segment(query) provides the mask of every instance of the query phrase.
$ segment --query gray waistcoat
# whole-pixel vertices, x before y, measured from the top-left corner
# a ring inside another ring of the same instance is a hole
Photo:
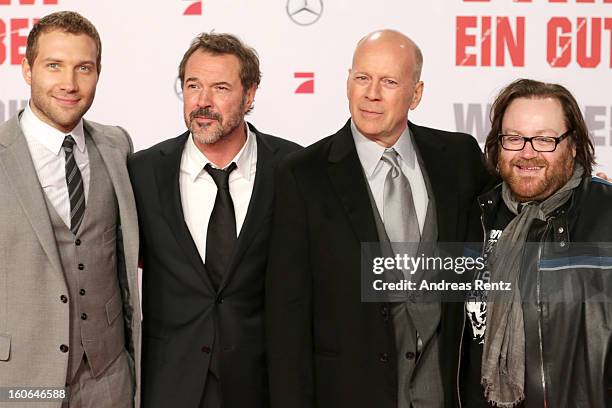
[[[85,354],[93,377],[100,375],[125,347],[122,301],[117,276],[116,243],[116,233],[118,218],[118,206],[111,181],[98,150],[90,137],[86,135],[86,142],[90,165],[90,181],[88,198],[84,218],[76,237],[64,223],[49,200],[45,196],[67,284],[70,309],[70,338],[67,383],[71,382]]]
[[[444,396],[439,361],[439,340],[436,334],[440,320],[440,303],[417,302],[407,302],[393,304],[392,310],[397,356],[398,376],[398,408],[433,408],[444,407]],[[436,242],[438,234],[435,204],[432,188],[416,145],[413,138],[413,144],[417,153],[417,157],[425,182],[429,199],[423,231],[421,235],[421,243]],[[390,245],[384,245],[389,242],[384,224],[368,184],[368,189],[373,210],[379,240],[382,244],[382,254],[388,254],[390,250]]]

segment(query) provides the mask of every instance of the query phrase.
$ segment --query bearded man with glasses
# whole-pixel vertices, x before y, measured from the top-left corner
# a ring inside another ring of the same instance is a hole
[[[503,181],[497,187],[479,198],[479,209],[474,218],[481,222],[485,234],[483,255],[487,267],[474,278],[492,282],[512,282],[512,291],[472,291],[466,305],[460,386],[463,407],[597,407],[612,406],[612,357],[612,300],[612,184],[591,175],[594,158],[594,149],[577,102],[567,89],[559,85],[522,79],[514,82],[501,91],[492,108],[492,126],[485,145],[487,164]]]

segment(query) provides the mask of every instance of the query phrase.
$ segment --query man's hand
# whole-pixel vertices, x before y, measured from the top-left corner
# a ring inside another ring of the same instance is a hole
[[[599,173],[596,173],[596,176],[601,178],[609,182],[612,182],[612,179],[607,176],[606,173],[601,172],[597,172]]]

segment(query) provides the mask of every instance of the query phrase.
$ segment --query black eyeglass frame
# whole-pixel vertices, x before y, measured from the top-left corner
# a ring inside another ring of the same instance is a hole
[[[504,150],[513,151],[520,151],[524,149],[527,142],[530,143],[534,151],[539,152],[543,152],[547,153],[554,152],[559,144],[573,132],[573,129],[569,129],[569,130],[557,137],[545,136],[540,136],[528,137],[517,135],[498,134],[498,138],[501,146]],[[535,139],[555,139],[555,147],[551,150],[547,150],[543,151],[536,148],[532,141]],[[517,149],[511,148],[506,148],[503,143],[504,137],[521,137],[523,141],[522,147]]]

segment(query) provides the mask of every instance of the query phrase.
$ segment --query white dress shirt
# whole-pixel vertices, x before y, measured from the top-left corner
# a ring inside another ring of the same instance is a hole
[[[383,154],[386,148],[369,139],[359,132],[351,119],[351,129],[357,152],[381,218],[384,222],[383,208],[384,186],[387,175],[391,165],[381,160]],[[429,200],[424,178],[418,162],[416,154],[408,128],[407,127],[400,137],[392,148],[398,153],[401,170],[410,182],[419,228],[422,234]]]
[[[193,136],[190,134],[184,148],[181,160],[179,181],[182,206],[185,221],[201,257],[202,261],[205,262],[207,229],[217,193],[217,187],[211,176],[204,168],[208,163],[215,167],[198,148],[193,140]],[[237,168],[229,175],[229,188],[233,203],[236,220],[236,230],[239,235],[243,225],[253,191],[257,160],[257,144],[256,137],[247,127],[247,138],[245,144],[231,162],[236,162]]]
[[[85,137],[82,118],[72,131],[64,133],[45,123],[37,117],[28,104],[20,118],[20,124],[26,140],[39,181],[45,194],[65,224],[70,228],[70,205],[65,168],[65,153],[62,147],[65,136],[71,135],[77,144],[73,150],[76,163],[82,175],[86,205],[89,191],[90,171],[89,160],[85,142]]]

